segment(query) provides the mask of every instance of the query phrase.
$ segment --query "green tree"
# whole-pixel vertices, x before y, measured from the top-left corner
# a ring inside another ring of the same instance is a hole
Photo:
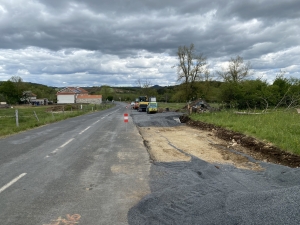
[[[169,102],[186,102],[186,99],[184,93],[184,89],[180,89],[180,87],[171,97],[169,100]]]
[[[226,106],[224,107],[234,108],[238,108],[238,104],[241,98],[241,87],[238,83],[234,83],[224,82],[220,87],[221,90],[219,98],[221,102]]]
[[[102,100],[104,101],[108,100],[108,96],[113,96],[113,93],[111,87],[106,85],[102,85],[104,86],[101,86],[100,94],[102,95]]]
[[[267,94],[266,90],[268,85],[266,82],[259,79],[255,80],[247,80],[243,81],[240,83],[240,87],[241,93],[240,98],[238,101],[238,108],[243,109],[265,109],[269,106],[268,105],[265,101],[266,97],[269,97],[265,94]]]
[[[0,87],[0,92],[5,99],[8,104],[15,104],[19,102],[20,100],[20,95],[19,95],[17,90],[13,82],[9,80],[7,81],[2,83]]]
[[[15,87],[15,91],[16,91],[18,96],[21,98],[23,94],[23,91],[25,91],[26,87],[25,83],[24,83],[22,78],[18,76],[13,76],[8,80],[12,82],[13,82],[13,83]]]

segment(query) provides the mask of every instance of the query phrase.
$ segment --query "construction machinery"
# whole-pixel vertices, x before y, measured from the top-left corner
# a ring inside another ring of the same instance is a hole
[[[140,96],[139,99],[139,105],[138,110],[139,112],[146,111],[149,101],[148,103],[148,97],[146,96]]]
[[[152,113],[157,113],[158,109],[157,104],[157,102],[149,102],[149,103],[146,109],[147,114]]]
[[[151,96],[151,97],[148,98],[147,96],[139,96],[136,100],[136,104],[134,108],[135,108],[140,112],[145,111],[146,113],[149,102],[155,102],[156,104],[156,97]]]

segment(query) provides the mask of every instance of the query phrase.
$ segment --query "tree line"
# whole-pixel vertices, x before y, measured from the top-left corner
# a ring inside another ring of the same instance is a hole
[[[0,101],[2,102],[6,102],[9,104],[14,104],[29,103],[25,100],[28,99],[28,94],[31,93],[35,94],[38,98],[46,98],[50,101],[56,101],[56,94],[58,90],[57,88],[49,87],[48,86],[39,84],[24,82],[22,78],[18,76],[12,76],[9,80],[0,82]]]
[[[178,58],[177,71],[177,80],[181,83],[172,99],[174,101],[191,101],[200,98],[221,103],[226,107],[230,108],[247,109],[267,109],[271,107],[275,109],[279,107],[294,108],[299,107],[300,103],[300,80],[296,78],[284,78],[285,72],[279,71],[271,85],[267,81],[260,79],[251,79],[251,64],[244,61],[242,57],[238,56],[229,60],[227,66],[215,74],[222,82],[213,82],[208,66],[206,57],[202,54],[199,55],[195,54],[194,46],[192,43],[189,47],[183,46],[179,46],[177,53]]]
[[[90,87],[85,89],[91,94],[101,94],[103,100],[129,101],[133,101],[139,96],[145,95],[150,96],[156,96],[157,100],[161,102],[189,102],[200,98],[210,102],[221,103],[224,107],[242,109],[266,109],[271,108],[275,109],[279,107],[293,108],[300,107],[300,80],[296,78],[286,78],[283,71],[278,72],[275,79],[271,84],[264,80],[260,79],[251,79],[251,64],[244,61],[242,57],[238,56],[229,60],[226,67],[212,75],[210,72],[206,57],[202,54],[195,54],[194,44],[187,46],[180,46],[177,52],[178,64],[173,67],[177,67],[177,75],[178,85],[163,87],[156,85],[153,86],[149,80],[145,79],[137,79],[135,87],[112,87],[105,85],[98,87]],[[59,88],[50,87],[43,85],[23,82],[22,77],[14,76],[7,81],[0,82],[0,101],[5,101],[10,104],[22,103],[21,99],[24,99],[24,92],[29,91],[37,95],[37,98],[47,98],[51,101],[56,102],[56,94]],[[212,77],[218,77],[215,81]]]

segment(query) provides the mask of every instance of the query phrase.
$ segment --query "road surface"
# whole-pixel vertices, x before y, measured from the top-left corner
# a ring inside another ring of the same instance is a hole
[[[194,150],[184,148],[194,143],[190,138],[174,136],[176,140],[163,133],[166,127],[185,126],[178,122],[179,114],[174,112],[159,113],[150,115],[127,108],[125,103],[117,103],[117,106],[111,109],[74,118],[18,134],[0,140],[0,224],[47,225],[82,224],[86,225],[111,224],[149,225],[166,224],[174,225],[213,224],[279,224],[296,225],[300,224],[299,210],[300,206],[300,169],[262,162],[249,158],[256,164],[260,166],[260,170],[241,169],[229,164],[208,162],[194,155]],[[160,142],[161,146],[188,154],[191,160],[160,162],[151,160],[144,144],[145,139],[139,133],[139,128],[155,130],[152,127],[163,129],[155,129],[160,140],[167,141],[168,146]],[[193,136],[198,139],[205,137],[204,133],[194,131]],[[128,124],[124,123],[124,112],[129,114]]]
[[[124,123],[124,113],[131,111],[125,108],[125,104],[117,103],[117,106],[108,110],[93,113],[59,122],[4,138],[0,140],[0,220],[2,225],[12,225],[75,224],[127,224],[127,214],[130,208],[139,202],[145,195],[149,194],[148,177],[150,168],[149,157],[136,127],[130,118],[128,124]]]

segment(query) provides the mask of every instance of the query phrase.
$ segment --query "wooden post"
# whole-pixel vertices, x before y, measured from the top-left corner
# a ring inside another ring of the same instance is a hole
[[[18,109],[16,109],[15,112],[16,122],[16,126],[19,127],[18,113]]]
[[[37,115],[35,111],[34,110],[34,114],[38,122],[39,122],[38,116]]]

